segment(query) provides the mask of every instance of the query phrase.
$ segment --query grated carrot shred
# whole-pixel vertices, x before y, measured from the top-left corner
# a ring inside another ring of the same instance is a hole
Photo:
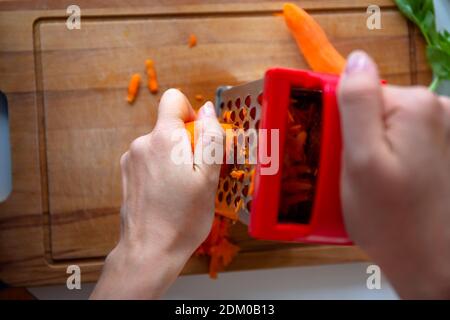
[[[189,41],[188,42],[189,48],[191,48],[197,45],[197,38],[195,34],[191,34],[189,37]]]
[[[140,79],[141,79],[140,75],[136,73],[131,76],[128,87],[128,92],[127,99],[128,103],[132,104],[134,101],[138,92],[140,83]]]
[[[148,79],[148,87],[151,93],[155,94],[157,93],[159,89],[159,85],[157,80],[157,76],[153,60],[149,59],[148,58],[145,62]]]

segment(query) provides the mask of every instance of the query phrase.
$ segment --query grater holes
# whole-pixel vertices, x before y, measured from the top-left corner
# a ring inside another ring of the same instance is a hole
[[[256,116],[256,107],[254,107],[250,109],[250,118],[254,120],[255,120]]]
[[[226,193],[228,191],[229,187],[229,182],[227,181],[225,181],[223,185],[223,189]]]
[[[238,156],[244,156],[246,160],[250,155],[254,154],[255,144],[248,144],[248,134],[252,142],[258,140],[258,134],[248,129],[258,127],[260,114],[258,103],[262,103],[262,96],[261,91],[255,91],[241,95],[226,95],[223,100],[223,108],[221,111],[223,119],[228,123],[233,124],[238,130],[234,131],[233,137],[233,141],[234,161],[236,161]],[[233,167],[228,166],[228,170],[221,170],[220,182],[218,194],[221,192],[220,198],[217,197],[218,205],[226,207],[230,210],[239,210],[239,214],[244,216],[248,215],[247,202],[251,200],[249,175],[254,166],[250,164],[234,166],[235,170],[242,170],[246,173],[236,178],[232,178],[229,171],[231,171]],[[253,139],[256,135],[256,140]],[[260,96],[258,100],[258,93]]]
[[[236,120],[236,113],[233,109],[233,111],[231,111],[230,118],[233,122]]]
[[[238,185],[235,181],[232,188],[232,192],[235,194],[237,191]]]
[[[250,108],[251,102],[251,97],[249,94],[245,99],[245,105],[249,108]]]
[[[243,121],[245,119],[246,115],[246,109],[242,108],[239,113],[239,118]]]
[[[246,197],[248,194],[249,189],[248,185],[245,185],[242,191],[243,196]]]
[[[230,205],[232,201],[232,197],[230,193],[229,192],[226,198],[226,201],[227,205]]]
[[[257,101],[260,106],[262,106],[263,96],[263,95],[264,94],[260,93],[257,98]]]
[[[241,99],[239,98],[238,97],[235,101],[235,106],[238,108],[240,108],[241,104]]]
[[[218,201],[221,202],[223,201],[223,192],[221,191],[219,192],[217,198],[218,196]]]
[[[246,205],[248,211],[249,211],[250,213],[251,209],[252,200],[249,200]]]

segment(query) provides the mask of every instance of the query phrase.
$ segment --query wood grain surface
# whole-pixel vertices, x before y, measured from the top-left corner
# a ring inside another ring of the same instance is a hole
[[[119,158],[134,138],[150,131],[154,125],[159,95],[152,95],[142,86],[135,105],[129,106],[125,100],[129,76],[136,71],[144,74],[144,60],[151,57],[155,62],[162,90],[177,86],[190,98],[196,108],[200,105],[193,98],[197,93],[213,100],[216,86],[227,84],[231,85],[261,78],[266,68],[274,65],[299,68],[308,68],[279,14],[283,2],[237,1],[86,1],[77,1],[82,10],[82,30],[68,30],[65,26],[67,1],[0,1],[0,88],[7,96],[9,104],[13,165],[13,192],[5,202],[0,204],[0,279],[12,285],[30,285],[60,283],[66,280],[66,266],[74,263],[81,266],[83,281],[96,281],[105,256],[118,240],[119,221],[118,214],[121,200]],[[423,52],[423,42],[416,30],[403,19],[390,0],[368,1],[316,1],[297,1],[318,20],[340,52],[346,54],[358,48],[368,51],[378,63],[383,77],[391,83],[400,84],[428,83],[430,76]],[[368,258],[356,247],[312,246],[257,241],[249,238],[244,225],[236,224],[232,231],[233,240],[243,248],[228,270],[233,270],[360,261]],[[382,7],[382,29],[370,31],[366,26],[366,8],[373,2]],[[186,264],[184,273],[201,273],[207,271],[207,260],[195,257]],[[197,35],[199,45],[191,49],[186,45],[190,32]]]

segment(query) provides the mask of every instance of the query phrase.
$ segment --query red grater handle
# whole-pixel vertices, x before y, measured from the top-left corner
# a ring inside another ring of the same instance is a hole
[[[280,200],[281,176],[281,169],[274,175],[262,175],[261,170],[264,166],[258,162],[255,174],[255,182],[249,228],[250,234],[257,238],[272,240],[290,241],[314,243],[345,244],[351,244],[344,225],[340,197],[340,178],[342,143],[339,112],[336,98],[337,76],[301,70],[278,68],[272,68],[267,71],[265,75],[260,129],[279,129],[279,141],[285,141],[286,137],[287,115],[290,99],[291,88],[295,87],[322,91],[322,127],[318,174],[311,218],[309,223],[281,223],[278,219],[278,215]],[[284,143],[280,143],[279,156],[279,164],[283,163]]]

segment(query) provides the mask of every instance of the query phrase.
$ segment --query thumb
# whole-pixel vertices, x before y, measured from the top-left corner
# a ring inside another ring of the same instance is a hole
[[[355,51],[349,55],[345,70],[339,82],[338,97],[344,146],[344,155],[347,160],[366,160],[378,152],[380,148],[384,147],[384,130],[383,117],[384,107],[380,82],[377,67],[373,60],[364,51]]]
[[[216,116],[213,104],[208,101],[199,110],[195,128],[196,133],[194,134],[198,137],[194,151],[194,162],[197,168],[198,168],[215,181],[219,177],[220,168],[223,161],[224,146],[224,132]]]
[[[184,123],[193,120],[195,116],[195,112],[185,95],[180,91],[176,89],[169,89],[164,92],[161,98],[159,106],[158,111],[157,121],[155,127],[159,129],[171,130],[180,129],[184,129]]]

